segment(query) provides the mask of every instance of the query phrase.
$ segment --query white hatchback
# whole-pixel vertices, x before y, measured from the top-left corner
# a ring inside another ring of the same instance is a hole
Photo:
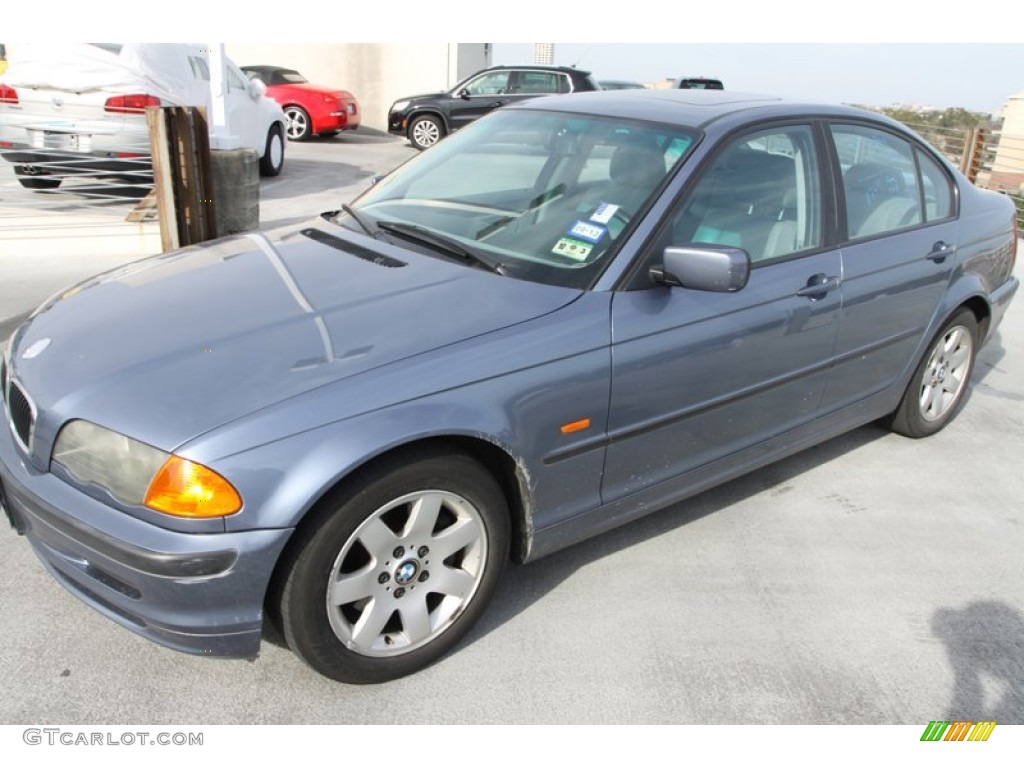
[[[21,185],[34,189],[54,189],[71,176],[106,177],[138,184],[149,184],[152,174],[148,133],[144,111],[147,106],[211,106],[209,44],[21,44],[9,46],[9,68],[0,81],[0,156],[13,164]],[[283,168],[286,120],[280,105],[265,96],[265,86],[245,77],[234,63],[225,59],[228,125],[243,146],[259,153],[261,175],[276,176]]]

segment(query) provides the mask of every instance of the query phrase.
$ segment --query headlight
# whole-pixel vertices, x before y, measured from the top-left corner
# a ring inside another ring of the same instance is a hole
[[[62,427],[51,457],[81,484],[94,484],[104,489],[123,504],[146,507],[167,514],[184,517],[217,517],[232,514],[242,508],[242,501],[236,490],[220,475],[205,467],[86,421],[74,420]]]
[[[396,102],[392,105],[391,110],[392,112],[397,111],[403,111],[408,107],[410,102],[408,100]]]

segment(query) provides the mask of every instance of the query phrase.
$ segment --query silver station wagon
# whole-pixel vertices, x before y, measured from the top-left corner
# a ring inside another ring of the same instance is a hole
[[[256,657],[265,619],[275,622],[292,650],[323,675],[353,683],[381,682],[420,670],[453,648],[487,607],[507,561],[531,561],[874,420],[910,437],[930,436],[951,420],[964,397],[977,351],[993,334],[1016,290],[1014,209],[1008,197],[974,188],[936,152],[897,123],[867,112],[723,92],[637,90],[546,97],[496,111],[408,162],[341,209],[274,233],[251,233],[143,260],[76,285],[48,301],[17,329],[4,348],[0,473],[4,509],[60,584],[115,622],[169,648],[207,655]]]

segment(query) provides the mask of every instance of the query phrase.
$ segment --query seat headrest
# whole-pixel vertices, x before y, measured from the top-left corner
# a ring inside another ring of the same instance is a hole
[[[609,175],[614,182],[627,186],[642,187],[651,190],[658,184],[667,171],[663,152],[652,142],[635,140],[618,147],[613,154],[610,162]]]

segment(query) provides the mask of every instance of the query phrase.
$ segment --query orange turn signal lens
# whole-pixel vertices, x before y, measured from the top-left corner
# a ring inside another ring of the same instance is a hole
[[[585,418],[577,421],[565,424],[560,427],[561,434],[569,434],[588,429],[591,423],[589,418]]]
[[[144,501],[145,506],[160,512],[180,517],[201,518],[221,517],[235,513],[243,507],[241,497],[231,484],[220,475],[204,466],[173,455],[157,471],[149,486]]]

